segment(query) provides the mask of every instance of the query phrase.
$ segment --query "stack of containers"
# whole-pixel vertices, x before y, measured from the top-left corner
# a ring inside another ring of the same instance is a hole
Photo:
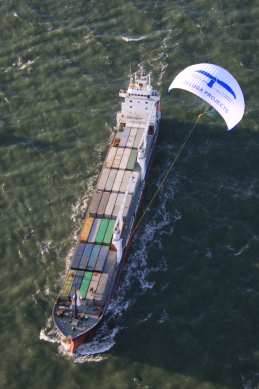
[[[101,274],[97,272],[93,272],[92,275],[91,282],[90,282],[86,297],[89,302],[93,302],[98,285],[101,275]]]
[[[79,264],[78,269],[82,270],[86,270],[87,269],[87,265],[93,249],[94,244],[88,243],[85,246],[85,248]]]
[[[71,263],[71,269],[76,269],[74,270],[81,268],[79,267],[81,259],[83,255],[86,245],[87,244],[81,243],[76,247]]]
[[[109,249],[111,244],[115,222],[125,197],[125,193],[128,191],[123,214],[124,221],[129,220],[129,225],[132,214],[135,195],[138,191],[138,187],[140,183],[140,175],[136,168],[137,154],[139,146],[143,136],[143,129],[139,128],[131,128],[125,127],[122,131],[118,131],[107,154],[104,165],[98,179],[97,187],[93,195],[88,208],[88,214],[83,226],[80,236],[80,243],[76,249],[72,262],[71,268],[78,272],[69,273],[69,275],[62,291],[63,295],[68,295],[72,289],[80,289],[81,298],[85,298],[91,302],[95,298],[97,302],[101,304],[104,300],[107,290],[108,280],[112,275],[116,266],[116,252]]]
[[[104,268],[104,265],[106,261],[108,255],[109,249],[109,247],[107,246],[101,246],[101,247],[95,266],[94,271],[97,272],[102,272]]]
[[[84,223],[83,228],[80,235],[80,242],[87,242],[88,237],[94,220],[95,219],[91,217],[87,217],[89,218],[86,218]]]
[[[60,297],[65,298],[67,298],[68,297],[72,287],[73,282],[76,272],[72,270],[69,270],[69,271],[66,278],[65,282],[62,289],[60,293]]]
[[[71,288],[70,293],[69,291],[69,296],[72,297],[74,295],[75,291],[80,289],[82,281],[84,277],[85,272],[80,270],[78,271],[76,271]]]
[[[84,276],[83,280],[81,284],[80,291],[80,295],[81,299],[85,299],[87,295],[88,290],[92,277],[92,273],[90,272],[86,272]]]
[[[98,285],[95,293],[94,300],[97,304],[103,304],[104,301],[108,291],[108,274],[106,273],[102,273],[100,277]]]

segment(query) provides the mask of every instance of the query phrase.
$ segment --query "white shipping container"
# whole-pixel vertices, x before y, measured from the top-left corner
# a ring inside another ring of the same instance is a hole
[[[109,200],[106,207],[105,212],[106,213],[104,213],[106,217],[111,217],[113,212],[114,207],[117,197],[118,193],[114,193],[113,191],[110,195]]]
[[[130,178],[132,176],[132,172],[130,171],[126,171],[125,169],[124,174],[120,188],[120,192],[125,193],[127,191]]]
[[[106,183],[110,172],[110,169],[108,168],[103,168],[99,177],[97,184],[97,188],[98,190],[102,190],[102,192],[105,188]]]
[[[124,175],[124,171],[122,170],[118,170],[117,173],[114,183],[112,190],[114,192],[119,192],[120,186]]]
[[[124,148],[118,147],[117,150],[115,157],[113,161],[112,168],[118,169],[120,165],[120,162],[124,152]]]
[[[111,147],[109,150],[109,151],[105,160],[105,165],[107,168],[111,168],[117,151],[117,148],[115,147]]]
[[[111,191],[113,186],[113,184],[117,174],[117,170],[113,169],[110,169],[108,178],[105,185],[105,190],[107,191]]]
[[[120,193],[119,193],[116,200],[114,208],[112,212],[112,217],[117,217],[120,210],[121,205],[124,197],[124,194]]]

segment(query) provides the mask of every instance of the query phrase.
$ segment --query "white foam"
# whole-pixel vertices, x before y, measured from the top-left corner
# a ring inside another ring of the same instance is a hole
[[[71,220],[75,223],[77,223],[78,219],[85,210],[87,207],[88,202],[92,193],[94,189],[94,184],[96,180],[97,176],[98,175],[94,175],[87,180],[87,190],[84,196],[81,197],[76,203],[72,204]],[[77,228],[76,231],[73,232],[73,235],[77,232]]]
[[[56,336],[49,336],[48,333],[47,333],[45,328],[43,328],[42,330],[41,328],[39,339],[51,343],[58,343],[58,340]]]
[[[60,343],[60,339],[58,335],[57,330],[53,326],[52,317],[49,317],[47,320],[46,327],[42,329],[41,329],[39,337],[41,341],[42,340],[51,343]]]
[[[28,60],[27,62],[23,63],[21,57],[18,57],[17,62],[12,64],[14,66],[18,66],[16,67],[20,70],[30,69],[29,70],[31,69],[31,64],[32,66],[35,61],[36,60]]]
[[[119,327],[114,328],[114,329],[110,331],[106,323],[105,322],[99,330],[96,335],[91,341],[84,344],[79,347],[74,357],[74,361],[77,363],[95,362],[99,362],[106,358],[103,354],[110,350],[114,346],[115,342],[115,338],[119,330]]]
[[[146,317],[143,319],[139,320],[139,322],[145,322],[149,320],[150,318],[151,320],[151,318],[153,314],[154,313],[148,313]]]
[[[158,211],[158,215],[156,215],[156,220],[159,216],[160,221],[154,220],[150,221],[144,228],[144,232],[138,237],[138,242],[140,242],[140,246],[131,256],[129,260],[130,264],[127,273],[128,275],[127,284],[131,283],[131,278],[136,278],[140,285],[142,292],[148,289],[152,289],[155,283],[148,280],[148,277],[151,272],[159,271],[163,269],[165,270],[167,267],[166,261],[160,258],[159,262],[156,267],[152,267],[148,266],[148,248],[153,240],[159,241],[159,236],[162,232],[164,228],[168,226],[172,223],[171,216],[166,211],[165,207],[166,203],[166,196],[163,195],[163,201]]]
[[[158,321],[159,323],[163,323],[169,321],[170,318],[169,315],[165,309],[163,309],[163,310]]]
[[[39,243],[39,247],[41,255],[42,256],[43,256],[49,253],[50,249],[53,244],[53,241],[49,240],[45,240],[47,241],[43,241]]]
[[[241,249],[234,253],[234,256],[238,256],[242,254],[244,253],[242,252],[244,252],[248,249],[249,249],[250,246],[248,242],[247,244],[246,244],[242,247],[241,248]]]
[[[146,36],[133,37],[125,36],[121,36],[121,39],[126,42],[137,42],[145,40],[148,37]]]

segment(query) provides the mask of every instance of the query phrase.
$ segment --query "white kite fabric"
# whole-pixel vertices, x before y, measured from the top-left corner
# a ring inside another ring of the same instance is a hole
[[[230,130],[237,125],[243,116],[245,108],[245,104],[242,91],[238,83],[232,75],[228,71],[221,67],[213,64],[202,63],[193,65],[186,68],[177,75],[169,87],[169,91],[176,88],[183,89],[196,95],[208,103],[222,116],[226,123],[228,130]]]

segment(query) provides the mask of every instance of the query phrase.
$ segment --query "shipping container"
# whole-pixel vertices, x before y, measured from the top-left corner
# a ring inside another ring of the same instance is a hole
[[[131,152],[131,149],[127,148],[125,148],[123,154],[123,155],[120,162],[119,169],[125,170],[127,166]]]
[[[95,219],[93,224],[88,238],[88,242],[94,243],[96,238],[97,233],[99,228],[100,222],[101,224],[101,220],[102,219],[98,218],[96,219]]]
[[[88,237],[93,223],[94,219],[93,217],[89,217],[87,218],[86,218],[82,229],[81,231],[80,238],[80,242],[87,242]]]
[[[80,243],[76,248],[74,252],[74,254],[71,263],[71,269],[78,269],[79,267],[80,261],[81,259],[86,245],[84,243]]]
[[[117,218],[118,215],[121,207],[122,206],[122,202],[124,197],[124,193],[119,193],[117,196],[116,202],[115,203],[114,208],[112,212],[112,218]]]
[[[112,168],[117,169],[119,169],[120,163],[124,152],[124,148],[118,147],[117,150],[115,157],[113,161]]]
[[[108,274],[106,273],[102,273],[97,287],[94,299],[96,303],[102,304],[104,301],[108,291]]]
[[[94,246],[92,250],[91,255],[88,261],[87,266],[87,271],[94,270],[97,260],[101,247],[100,245],[94,245]]]
[[[123,131],[120,137],[120,141],[119,145],[122,147],[126,147],[127,141],[130,133],[130,129],[129,127],[125,127],[123,130]]]
[[[102,196],[103,192],[101,191],[95,191],[91,199],[89,207],[89,216],[94,217],[96,216],[100,201],[101,201]]]
[[[73,283],[69,294],[72,298],[75,293],[76,290],[79,290],[84,276],[85,272],[81,270],[77,270],[73,280]]]
[[[127,170],[134,170],[137,158],[137,154],[138,154],[137,150],[133,149],[131,149],[131,151],[127,166]]]
[[[124,172],[123,170],[118,170],[117,173],[114,183],[112,190],[114,192],[119,192],[121,183],[123,178]]]
[[[89,243],[87,243],[82,257],[80,262],[79,269],[82,270],[86,270],[87,268],[87,264],[91,254],[93,248],[93,244]]]
[[[99,227],[96,237],[95,242],[101,244],[103,242],[106,231],[109,223],[109,219],[102,219],[102,220]]]
[[[107,180],[106,183],[105,187],[105,191],[111,191],[117,174],[117,170],[115,169],[110,169],[109,175]]]
[[[134,148],[137,148],[138,149],[142,140],[142,138],[144,133],[144,129],[142,128],[137,128],[137,132],[134,140]]]
[[[135,147],[134,146],[134,142],[137,132],[137,128],[131,128],[130,134],[127,141],[126,147],[131,148]]]
[[[93,274],[89,287],[87,294],[87,300],[93,300],[94,298],[95,292],[96,294],[96,289],[97,289],[100,277],[100,273],[94,272],[93,273]]]
[[[80,296],[83,300],[86,297],[88,290],[92,277],[93,272],[86,272],[84,276],[83,280],[81,284],[80,291]]]
[[[109,150],[109,151],[105,160],[105,167],[107,168],[111,168],[116,154],[117,148],[118,147],[111,147]]]
[[[109,220],[109,222],[104,238],[103,243],[108,245],[110,244],[112,240],[114,227],[115,223],[115,220]]]
[[[108,168],[103,168],[99,177],[97,184],[97,190],[101,190],[101,191],[105,190],[105,186],[110,172],[110,169]]]
[[[126,193],[126,192],[128,188],[129,182],[132,175],[132,172],[127,170],[124,173],[124,174],[120,188],[120,192],[125,193]]]
[[[99,253],[95,267],[94,271],[102,272],[104,267],[105,262],[107,258],[109,250],[109,247],[107,246],[102,246]]]
[[[104,271],[104,273],[112,274],[116,266],[117,262],[117,252],[112,250],[109,250],[108,256],[105,263],[103,271]]]
[[[84,277],[85,271],[81,270],[77,270],[75,275],[73,283],[73,287],[77,289],[80,289],[80,286],[82,281]]]
[[[60,297],[68,297],[71,290],[71,289],[76,272],[73,270],[69,270],[69,272],[68,272],[62,289],[60,293]]]
[[[97,216],[99,217],[103,217],[105,212],[106,207],[110,196],[110,192],[102,192],[102,196],[97,212]]]
[[[105,217],[111,218],[112,214],[114,208],[118,193],[116,193],[112,192],[110,195],[109,200],[106,207],[105,212]]]

